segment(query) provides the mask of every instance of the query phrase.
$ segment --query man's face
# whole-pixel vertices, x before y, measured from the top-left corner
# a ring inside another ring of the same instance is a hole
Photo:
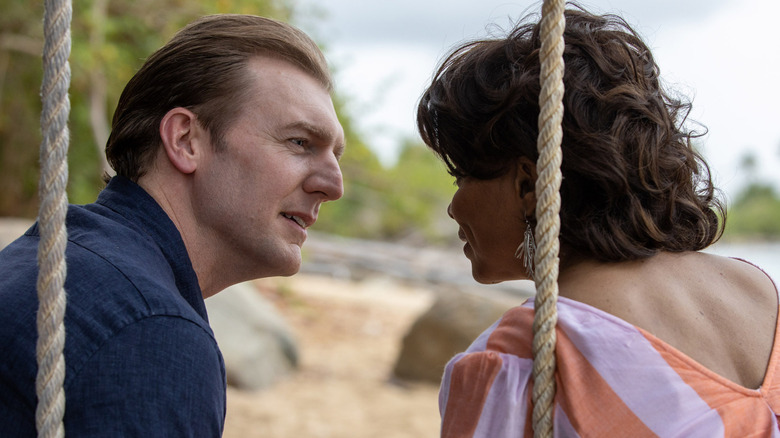
[[[342,176],[338,161],[344,149],[344,134],[335,112],[329,93],[313,78],[292,64],[274,58],[260,57],[249,62],[248,71],[253,85],[244,92],[250,94],[239,115],[226,130],[224,151],[214,152],[211,144],[204,149],[205,161],[193,174],[195,187],[192,207],[203,236],[213,249],[212,257],[218,257],[217,264],[241,277],[252,278],[280,275],[291,275],[298,271],[301,261],[301,248],[307,236],[307,228],[315,222],[322,202],[340,198],[343,193]]]

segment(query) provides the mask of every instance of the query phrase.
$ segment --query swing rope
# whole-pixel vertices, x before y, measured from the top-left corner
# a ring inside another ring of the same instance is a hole
[[[40,149],[41,171],[39,186],[40,205],[38,218],[40,231],[40,241],[38,249],[39,272],[37,282],[39,305],[37,317],[38,339],[36,349],[38,368],[36,380],[36,394],[38,398],[36,413],[36,426],[39,437],[64,437],[63,419],[65,410],[65,396],[63,386],[65,371],[64,349],[65,341],[64,319],[66,303],[64,286],[66,275],[65,251],[67,240],[65,224],[68,202],[66,190],[68,178],[67,156],[69,139],[68,121],[70,106],[68,91],[71,73],[68,61],[71,48],[70,28],[72,17],[72,5],[70,0],[45,0],[44,14],[43,82],[41,88],[42,107],[41,124],[43,137]]]
[[[563,79],[564,68],[563,57],[564,46],[563,35],[565,24],[564,12],[565,0],[545,0],[542,7],[541,29],[540,74],[541,91],[539,96],[540,112],[538,123],[539,133],[537,144],[539,155],[537,166],[539,175],[535,190],[537,198],[537,226],[535,232],[536,245],[534,282],[536,286],[533,349],[534,358],[533,371],[533,409],[532,418],[535,437],[552,437],[556,362],[555,356],[557,312],[559,253],[560,207],[561,203],[559,191],[562,179],[560,167],[562,159],[561,144],[562,139],[563,97],[564,92]]]

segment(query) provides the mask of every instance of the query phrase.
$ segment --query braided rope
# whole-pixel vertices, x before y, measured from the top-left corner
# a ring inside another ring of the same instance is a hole
[[[537,248],[535,258],[536,268],[534,278],[536,286],[533,347],[534,361],[533,414],[532,418],[535,437],[552,437],[555,387],[555,375],[556,361],[555,356],[557,312],[556,304],[558,293],[558,266],[560,218],[560,187],[562,178],[560,168],[562,157],[561,151],[563,107],[563,49],[564,12],[565,0],[545,0],[542,8],[541,31],[540,75],[541,89],[540,97],[539,134],[537,146],[540,155],[537,165],[539,176],[536,185],[537,207],[537,226],[535,232]]]
[[[38,367],[36,390],[38,401],[36,412],[36,426],[39,437],[64,437],[63,419],[65,410],[65,398],[63,386],[65,371],[64,349],[65,341],[64,319],[66,303],[64,286],[66,274],[65,251],[67,240],[65,221],[68,203],[66,190],[68,178],[67,156],[69,137],[68,121],[70,106],[68,91],[70,80],[70,68],[68,62],[71,48],[70,27],[72,16],[71,0],[46,0],[44,16],[43,83],[41,88],[42,104],[41,126],[43,138],[40,149],[41,171],[39,186],[40,205],[38,218],[41,236],[38,251],[39,274],[37,283],[39,306],[37,317],[38,337],[36,352]]]

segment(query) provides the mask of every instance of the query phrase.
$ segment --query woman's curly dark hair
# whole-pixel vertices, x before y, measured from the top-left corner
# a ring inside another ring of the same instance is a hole
[[[723,230],[726,212],[715,191],[707,164],[690,142],[699,135],[683,126],[692,105],[667,93],[662,87],[657,66],[648,47],[624,20],[614,15],[593,15],[578,7],[566,11],[563,139],[561,229],[562,257],[574,253],[604,261],[618,261],[644,258],[663,250],[676,252],[702,249],[717,241]],[[442,159],[453,176],[489,179],[504,175],[521,156],[537,161],[540,27],[526,17],[506,38],[471,42],[456,49],[445,59],[418,105],[417,124],[424,142]]]

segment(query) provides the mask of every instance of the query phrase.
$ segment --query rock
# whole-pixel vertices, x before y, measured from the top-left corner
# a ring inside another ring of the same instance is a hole
[[[240,389],[257,390],[270,386],[298,367],[298,346],[291,329],[272,304],[266,301],[250,281],[229,287],[206,301],[210,324],[214,332],[225,361],[228,384]]]
[[[451,289],[438,295],[430,309],[419,317],[404,337],[401,350],[393,371],[395,376],[401,379],[426,381],[439,384],[446,364],[454,355],[465,350],[482,332],[495,322],[509,309],[522,303],[525,298],[495,294],[474,294]]]

